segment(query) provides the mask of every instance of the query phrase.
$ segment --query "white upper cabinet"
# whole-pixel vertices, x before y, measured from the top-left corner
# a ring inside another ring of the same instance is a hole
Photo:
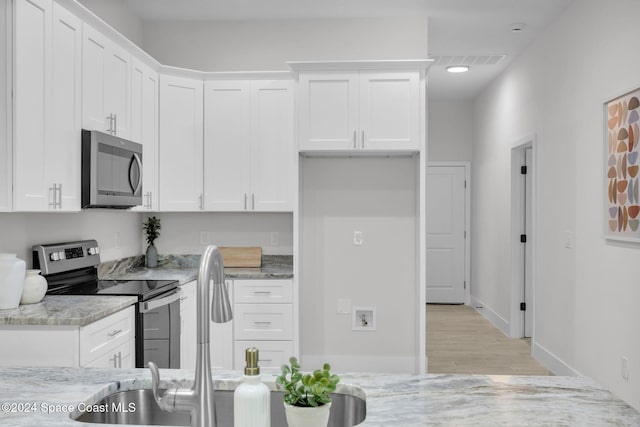
[[[143,205],[133,209],[137,211],[158,211],[158,73],[134,58],[132,62],[132,101],[131,140],[143,144]]]
[[[88,25],[84,23],[83,30],[82,70],[83,74],[83,128],[91,130],[98,130],[125,138],[131,138],[131,94],[132,56],[108,38]]]
[[[418,151],[420,147],[420,134],[421,88],[419,71],[375,72],[364,71],[344,72],[300,72],[299,122],[299,151],[344,151]]]
[[[11,2],[7,0],[0,1],[0,212],[10,211],[12,207],[12,148],[11,113],[12,109],[11,84],[11,64],[10,51],[12,21],[10,8]]]
[[[293,166],[295,157],[294,138],[293,83],[289,80],[239,80],[235,81],[210,81],[205,83],[205,171],[205,209],[217,211],[291,211],[293,207]]]
[[[159,197],[159,209],[163,211],[199,211],[203,209],[203,81],[186,78],[160,75],[159,146]]]
[[[13,209],[19,211],[41,211],[50,209],[75,211],[80,209],[80,167],[81,61],[81,21],[51,0],[17,0],[14,4],[15,10],[14,33],[14,139],[13,143],[14,169]]]
[[[250,122],[251,118],[250,101],[251,83],[247,81],[207,81],[205,85],[205,136],[204,155],[205,209],[215,211],[243,211],[250,207],[250,153],[251,131]]]

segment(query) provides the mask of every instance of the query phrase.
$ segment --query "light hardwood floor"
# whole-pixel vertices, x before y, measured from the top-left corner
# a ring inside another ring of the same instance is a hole
[[[426,349],[429,373],[446,373],[526,375],[552,375],[549,371],[539,364],[531,355],[530,345],[526,340],[509,338],[468,305],[440,305],[428,304],[426,320]]]

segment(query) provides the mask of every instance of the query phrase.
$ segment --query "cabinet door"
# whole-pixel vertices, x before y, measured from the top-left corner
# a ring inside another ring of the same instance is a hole
[[[205,83],[205,134],[204,155],[205,209],[217,211],[243,211],[251,208],[249,170],[251,126],[250,107],[250,81],[211,81]]]
[[[107,38],[95,30],[87,24],[83,24],[82,86],[83,101],[82,102],[83,128],[91,130],[108,131],[112,128],[108,117],[111,113],[106,111],[106,95],[107,89],[105,83],[106,82],[108,47],[109,42]]]
[[[131,139],[143,145],[143,205],[133,209],[137,211],[157,210],[158,204],[158,129],[158,76],[156,72],[140,62],[134,59],[132,65],[132,102]]]
[[[419,72],[390,72],[360,72],[360,134],[358,138],[359,148],[367,150],[419,150],[420,79]]]
[[[180,369],[195,369],[197,344],[197,318],[196,320],[197,308],[196,300],[197,281],[192,281],[180,286],[183,294],[180,300],[181,328],[180,345]]]
[[[105,77],[105,108],[108,114],[114,114],[114,121],[113,125],[116,135],[123,138],[131,138],[131,64],[132,58],[130,54],[115,44],[109,41],[107,44],[108,49],[106,59],[105,68],[106,72]]]
[[[355,149],[358,127],[358,73],[300,73],[299,120],[299,149],[303,151],[324,150],[344,150]]]
[[[294,162],[296,154],[294,147],[293,82],[284,80],[277,81],[256,81],[251,83],[251,169],[250,173],[251,185],[251,209],[257,211],[293,211],[293,182],[298,179],[294,174]]]
[[[47,171],[49,167],[45,154],[50,138],[51,107],[52,97],[51,46],[52,4],[51,0],[16,0],[14,4],[15,10],[14,47],[14,142],[13,146],[14,164],[14,210],[28,211],[46,210],[53,201],[53,181],[48,182]]]
[[[0,29],[0,49],[0,212],[10,211],[12,207],[12,161],[12,137],[11,122],[12,98],[9,94],[11,93],[11,69],[10,48],[9,43],[12,25],[12,19],[10,11],[11,1],[0,2]]]
[[[160,210],[167,211],[202,211],[203,181],[203,82],[197,80],[161,75],[160,79],[159,146],[159,154],[160,158],[159,171]]]
[[[59,204],[57,208],[66,211],[80,211],[81,127],[81,20],[54,2],[53,9],[53,50],[52,54],[53,74],[53,103],[50,140],[46,147],[45,158],[48,174],[48,180],[59,185],[56,196]]]

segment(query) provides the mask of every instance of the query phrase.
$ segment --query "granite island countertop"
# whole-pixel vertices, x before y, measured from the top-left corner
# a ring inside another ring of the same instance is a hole
[[[357,384],[366,395],[367,417],[362,426],[517,426],[522,425],[545,426],[600,426],[605,425],[640,426],[640,413],[590,379],[581,377],[452,375],[442,374],[415,375],[403,374],[341,374],[342,384]],[[130,389],[151,388],[150,371],[139,369],[8,368],[0,369],[0,425],[20,427],[33,426],[69,426],[92,425],[76,422],[69,417],[80,405],[91,405],[107,394]],[[172,384],[189,383],[193,377],[193,370],[161,370],[162,388]],[[234,389],[242,373],[232,371],[215,371],[214,376],[216,389]],[[272,381],[269,373],[263,373],[264,382]]]
[[[118,311],[136,303],[138,298],[131,296],[108,296],[86,295],[46,295],[40,303],[23,305],[13,310],[0,310],[0,326],[5,325],[60,325],[85,326]]]

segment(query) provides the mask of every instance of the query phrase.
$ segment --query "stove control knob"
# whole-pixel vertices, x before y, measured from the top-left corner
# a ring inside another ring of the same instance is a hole
[[[94,247],[92,248],[88,248],[88,255],[95,255],[99,254],[99,249],[98,247]]]
[[[66,255],[64,251],[60,251],[58,252],[59,258],[60,260],[64,260],[66,259]]]
[[[49,255],[49,259],[52,261],[58,261],[60,259],[59,256],[58,252],[53,252]]]

